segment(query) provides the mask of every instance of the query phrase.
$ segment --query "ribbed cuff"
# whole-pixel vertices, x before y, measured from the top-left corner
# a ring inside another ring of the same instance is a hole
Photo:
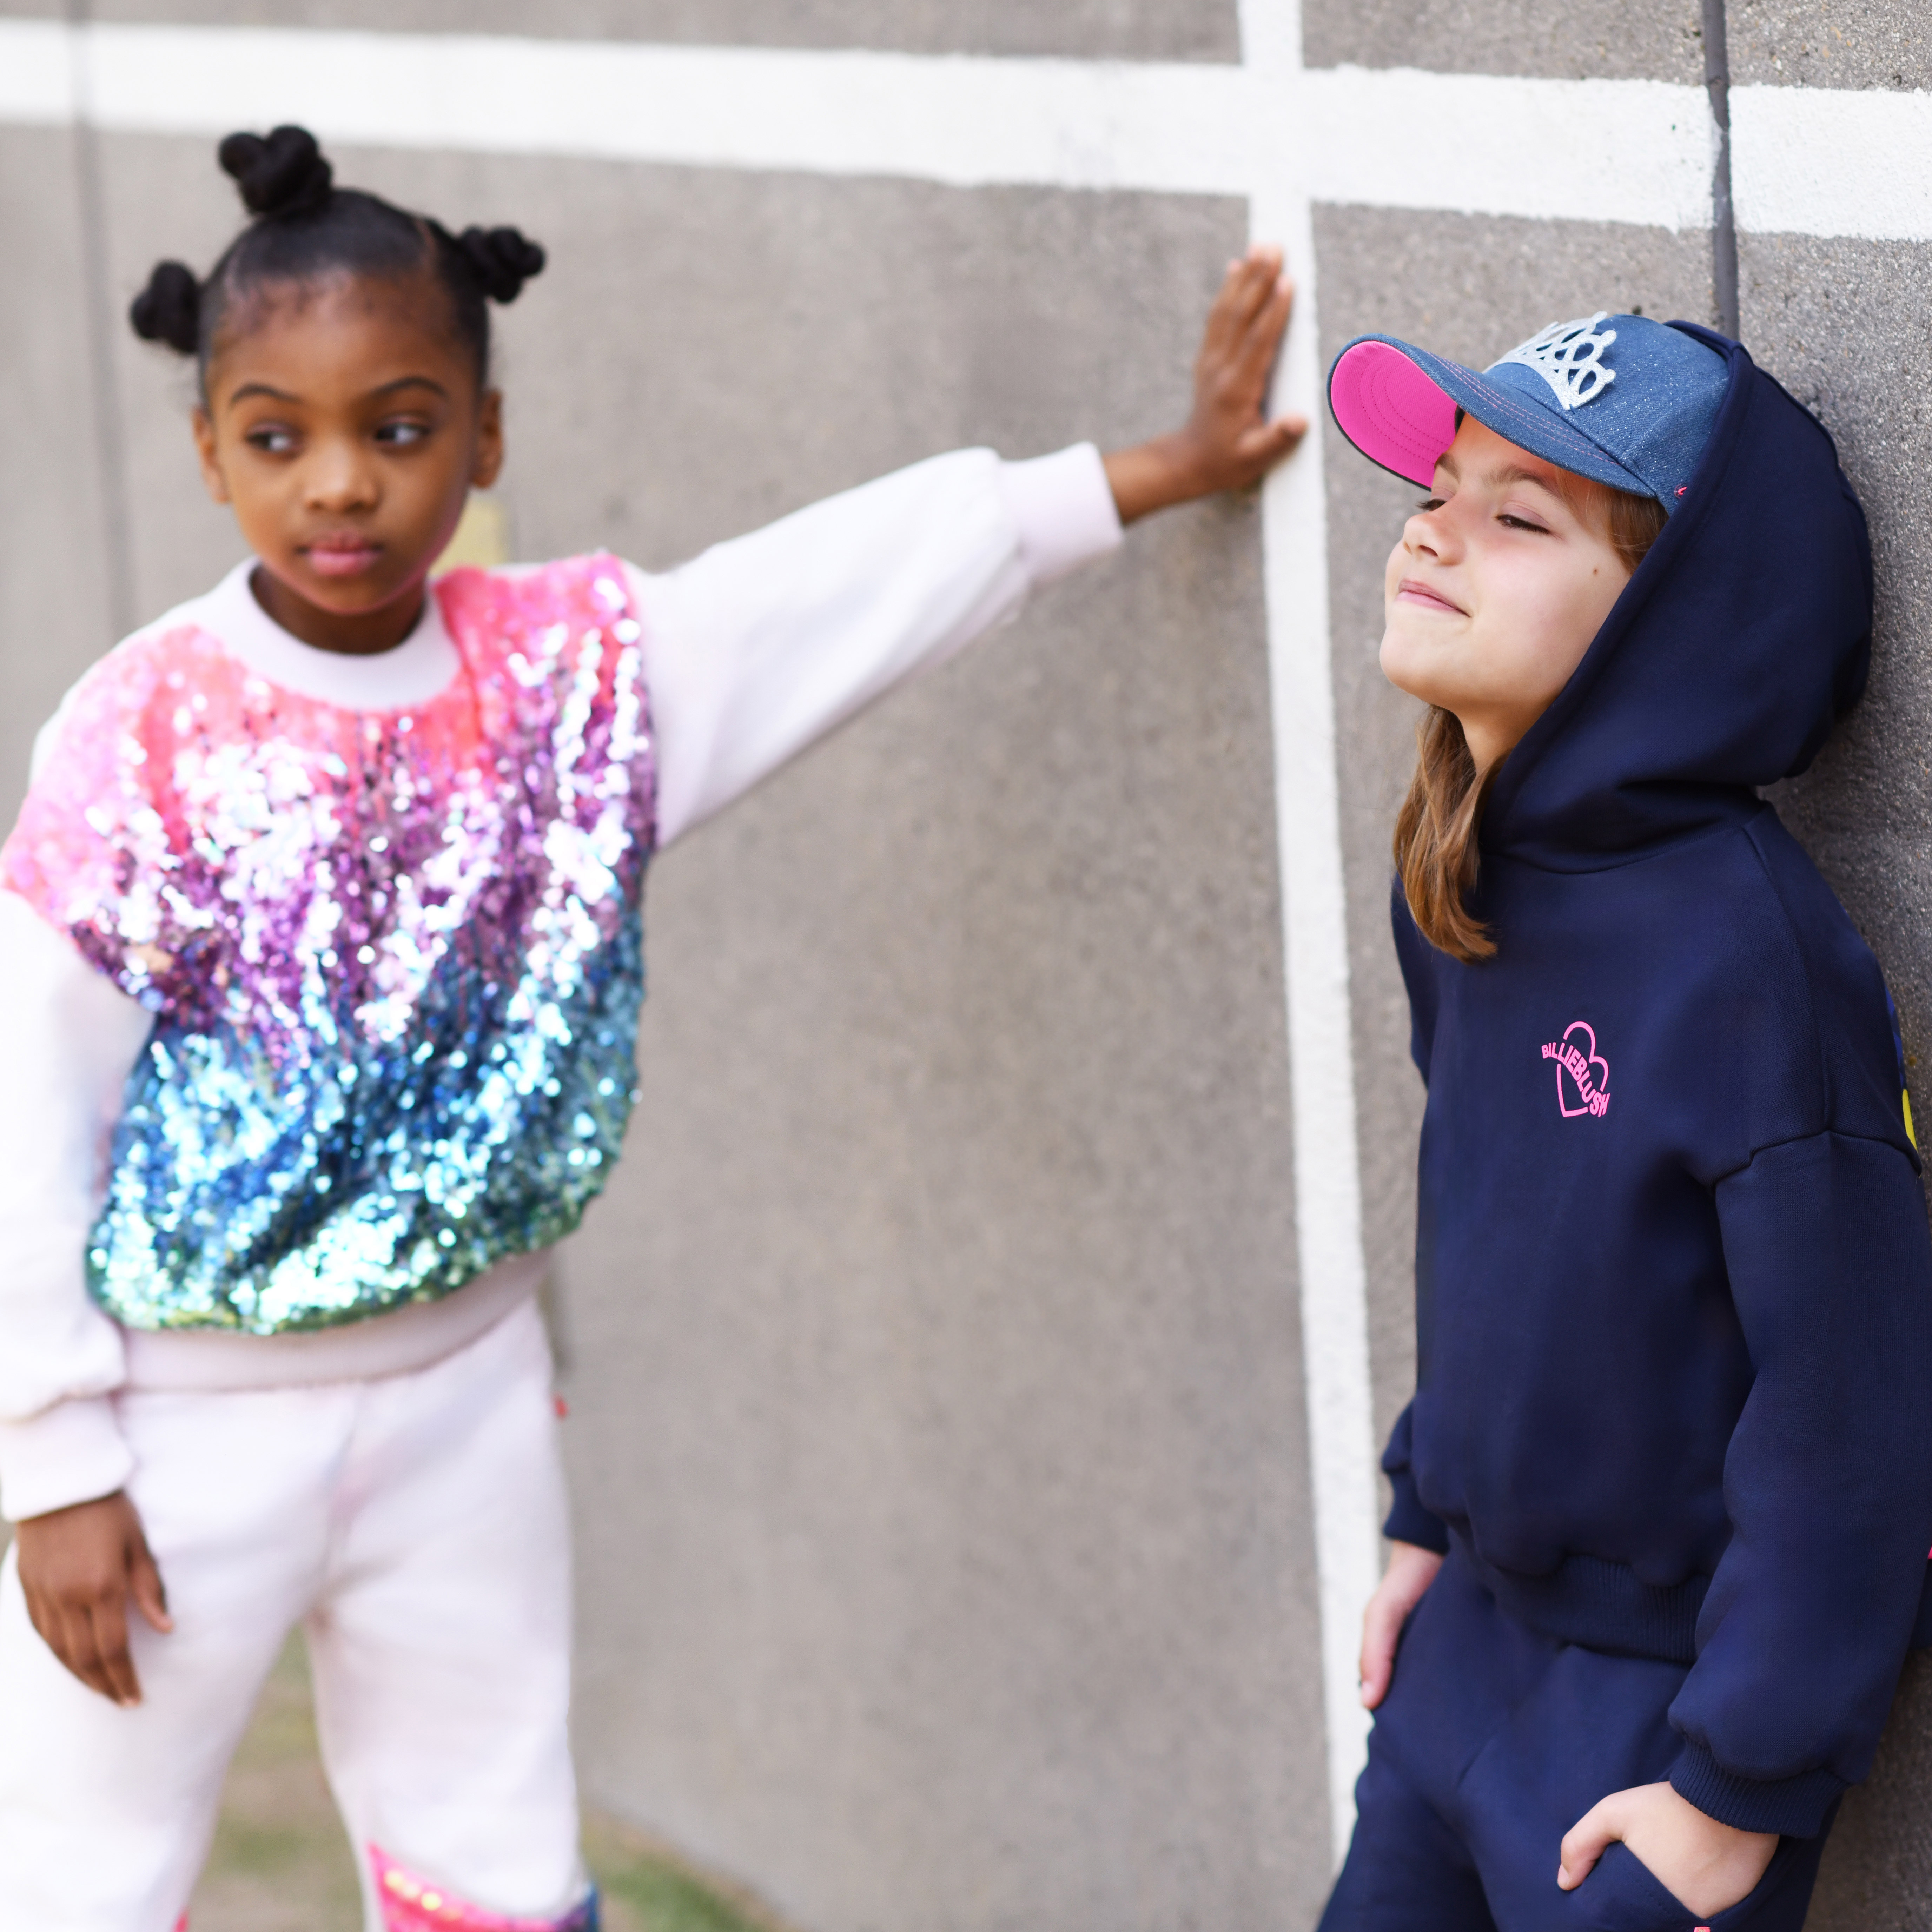
[[[1736,1829],[1809,1838],[1820,1832],[1831,1807],[1848,1786],[1844,1780],[1822,1768],[1780,1780],[1760,1781],[1740,1778],[1724,1770],[1705,1746],[1688,1740],[1669,1780],[1678,1794],[1712,1817]]]
[[[1101,454],[1093,444],[1083,442],[1046,457],[1001,464],[1000,483],[1019,533],[1022,552],[1033,584],[1048,584],[1120,545],[1123,530]]]
[[[0,1514],[14,1522],[110,1495],[124,1486],[133,1469],[133,1459],[108,1396],[70,1397],[24,1420],[0,1423]]]
[[[1393,1490],[1393,1505],[1382,1526],[1384,1536],[1445,1555],[1450,1546],[1447,1528],[1442,1520],[1419,1502],[1411,1471],[1406,1468],[1388,1472]]]

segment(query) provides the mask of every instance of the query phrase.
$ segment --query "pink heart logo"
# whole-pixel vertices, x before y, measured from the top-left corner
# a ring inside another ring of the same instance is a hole
[[[1564,1118],[1587,1115],[1600,1118],[1607,1112],[1610,1100],[1610,1070],[1606,1059],[1599,1053],[1593,1028],[1580,1020],[1570,1023],[1560,1041],[1544,1044],[1541,1057],[1555,1061],[1559,1110]],[[1573,1106],[1565,1083],[1567,1075],[1577,1102]]]

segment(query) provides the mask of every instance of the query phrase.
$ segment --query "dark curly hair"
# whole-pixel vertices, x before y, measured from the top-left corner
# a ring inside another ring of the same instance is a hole
[[[451,326],[473,357],[479,385],[487,379],[491,349],[488,302],[511,302],[545,264],[544,250],[514,227],[469,228],[455,236],[435,220],[402,210],[371,193],[335,187],[332,167],[310,131],[286,124],[266,135],[232,134],[219,145],[220,166],[235,179],[252,220],[232,241],[204,280],[178,260],[159,262],[129,311],[136,334],[196,358],[202,383],[226,317],[244,298],[270,284],[313,282],[336,273],[396,281],[427,272],[447,298]]]

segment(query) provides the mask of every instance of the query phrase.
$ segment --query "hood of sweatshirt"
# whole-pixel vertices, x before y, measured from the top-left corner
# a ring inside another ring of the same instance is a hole
[[[1864,686],[1871,632],[1873,578],[1865,520],[1826,431],[1736,343],[1690,325],[1675,324],[1726,358],[1730,384],[1703,456],[1677,508],[1564,690],[1503,764],[1484,814],[1482,849],[1562,870],[1613,865],[1672,838],[1750,815],[1757,788],[1804,770]]]

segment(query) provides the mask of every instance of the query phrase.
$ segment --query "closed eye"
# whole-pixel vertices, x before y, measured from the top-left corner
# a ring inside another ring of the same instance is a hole
[[[1422,500],[1418,506],[1418,512],[1426,514],[1442,508],[1448,499],[1438,496],[1432,496]]]
[[[1541,534],[1550,534],[1548,527],[1526,518],[1510,513],[1504,513],[1499,515],[1498,520],[1509,526]]]

